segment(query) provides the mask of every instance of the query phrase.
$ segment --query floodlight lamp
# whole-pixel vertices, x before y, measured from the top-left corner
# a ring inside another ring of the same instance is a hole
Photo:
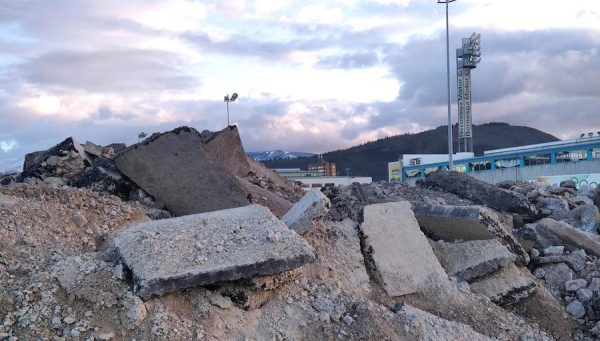
[[[437,3],[448,3],[456,1],[457,0],[438,0]]]
[[[235,101],[237,99],[238,95],[237,93],[233,93],[233,95],[231,97],[231,101]]]
[[[581,133],[580,138],[582,138],[586,135],[584,134],[582,134]]]
[[[587,136],[592,137],[593,135],[593,133],[591,132],[587,134],[589,135]]]
[[[229,101],[229,96],[227,95],[224,96],[224,101],[227,102]]]

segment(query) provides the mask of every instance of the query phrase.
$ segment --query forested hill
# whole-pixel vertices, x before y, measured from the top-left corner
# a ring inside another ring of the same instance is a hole
[[[346,175],[346,169],[350,168],[351,176],[371,176],[375,180],[387,180],[387,163],[399,159],[404,154],[427,154],[431,153],[440,154],[447,153],[447,126],[441,126],[435,129],[412,134],[398,135],[384,138],[342,150],[338,150],[322,154],[324,160],[336,163],[338,175]],[[506,123],[493,122],[480,125],[473,125],[474,143],[474,150],[476,155],[482,155],[484,150],[503,148],[556,141],[560,139],[536,129],[524,126],[512,126]],[[307,169],[308,164],[317,161],[317,157],[310,157],[287,160],[279,160],[263,162],[268,168],[298,168]],[[457,126],[455,125],[453,135],[455,139],[454,145],[456,149]]]

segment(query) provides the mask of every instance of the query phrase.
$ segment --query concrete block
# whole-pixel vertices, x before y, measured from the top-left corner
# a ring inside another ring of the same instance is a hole
[[[145,298],[191,287],[247,278],[257,275],[272,275],[299,267],[304,264],[316,260],[313,250],[305,240],[289,229],[266,208],[258,205],[250,205],[244,207],[147,222],[135,226],[117,235],[114,239],[116,250],[125,267],[131,271],[135,291],[140,296]]]
[[[364,248],[363,253],[368,255],[369,260],[380,277],[381,284],[389,296],[399,296],[419,292],[421,287],[425,284],[430,276],[447,276],[432,250],[426,238],[420,230],[409,201],[399,201],[387,203],[369,205],[364,208],[364,220],[360,227],[364,240]]]
[[[464,173],[444,171],[436,171],[428,174],[426,178],[427,184],[438,187],[479,204],[485,205],[503,211],[522,214],[537,215],[537,210],[533,204],[522,194],[507,190],[498,187],[476,179]]]
[[[521,273],[519,269],[513,264],[507,266],[492,274],[477,280],[471,284],[471,291],[475,293],[481,294],[487,297],[493,302],[500,305],[511,304],[516,303],[532,294],[535,289],[535,283],[531,278]]]
[[[247,192],[235,177],[213,160],[209,156],[203,149],[201,136],[194,128],[182,127],[166,133],[154,135],[140,143],[132,146],[123,151],[114,158],[116,164],[120,171],[148,193],[161,202],[175,215],[182,215],[220,210],[248,205]]]
[[[321,192],[317,190],[308,190],[304,196],[282,217],[282,221],[291,229],[300,234],[304,233],[308,230],[315,220],[319,219],[326,215],[331,206],[330,200]]]
[[[577,207],[570,211],[560,212],[555,213],[549,217],[556,220],[563,221],[576,228],[589,233],[598,233],[598,229],[600,228],[600,212],[597,206],[585,204]]]
[[[507,250],[507,248],[494,239],[486,240],[468,241],[457,243],[447,243],[431,242],[433,250],[441,264],[449,275],[457,277],[458,281],[470,281],[475,278],[483,276],[512,263],[516,260],[516,256]]]
[[[545,218],[537,222],[529,224],[515,231],[516,237],[523,240],[533,241],[540,250],[550,246],[557,245],[563,245],[566,250],[572,251],[583,249],[588,254],[596,256],[600,256],[600,235],[589,233],[575,228],[564,222],[548,218]]]
[[[206,136],[203,140],[203,148],[212,160],[216,162],[231,173],[237,176],[243,177],[247,176],[251,169],[242,144],[237,127],[234,124],[233,126],[229,126],[222,130]]]
[[[529,263],[529,256],[513,235],[510,227],[503,223],[498,214],[492,210],[486,207],[473,205],[469,206],[462,206],[444,205],[414,202],[413,207],[414,213],[422,230],[430,237],[437,240],[451,241],[460,240],[479,240],[496,239],[505,246],[513,253],[517,255],[519,262],[525,264]]]

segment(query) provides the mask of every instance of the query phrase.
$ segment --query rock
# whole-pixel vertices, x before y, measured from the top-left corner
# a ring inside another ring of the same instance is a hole
[[[565,310],[571,315],[576,318],[583,318],[585,315],[585,309],[583,305],[580,301],[576,300],[573,301],[567,305]]]
[[[354,319],[349,315],[345,315],[342,321],[343,321],[343,323],[349,326],[350,326],[354,323]]]
[[[114,238],[115,247],[124,264],[132,273],[134,289],[139,296],[145,298],[195,286],[206,285],[222,281],[230,281],[260,275],[271,275],[296,268],[315,259],[314,251],[306,242],[294,232],[290,230],[266,208],[258,205],[250,205],[245,207],[192,215],[143,223],[123,231]],[[268,240],[269,233],[280,233],[281,239],[276,243]],[[198,241],[202,242],[203,248],[199,249],[195,246]]]
[[[549,247],[548,247],[543,250],[544,254],[544,255],[549,256],[562,255],[564,251],[564,246],[551,246]]]
[[[105,341],[110,340],[115,337],[113,332],[102,332],[97,335],[97,339],[100,340]]]
[[[59,177],[52,177],[52,176],[44,179],[43,182],[46,184],[54,186],[61,186],[65,185],[65,182],[63,178]]]
[[[597,233],[600,226],[600,211],[596,206],[584,204],[577,207],[570,211],[561,213],[556,213],[551,215],[550,218],[561,221],[563,221],[576,228],[590,233]]]
[[[541,267],[534,269],[533,275],[537,278],[540,279],[544,278],[546,273],[544,269]]]
[[[560,187],[569,188],[575,190],[577,190],[577,186],[575,182],[572,180],[563,180],[565,181],[561,181],[559,185]]]
[[[389,296],[400,296],[420,291],[420,288],[432,274],[447,276],[432,250],[426,238],[421,231],[408,201],[400,201],[387,203],[368,205],[364,207],[364,220],[359,228],[364,236],[364,245],[363,254],[367,258],[366,262],[372,264],[378,275],[380,283]]]
[[[544,218],[536,223],[528,224],[523,227],[515,231],[516,237],[523,240],[533,241],[538,248],[544,248],[555,245],[563,245],[566,250],[573,251],[579,249],[583,249],[588,254],[596,256],[600,256],[600,236],[595,234],[588,233],[574,228],[567,223],[548,218]]]
[[[573,276],[573,272],[566,264],[562,263],[558,264],[552,264],[544,266],[546,274],[544,278],[546,285],[552,288],[556,289],[563,290],[565,282],[572,280]]]
[[[124,301],[125,318],[123,319],[124,325],[128,326],[130,330],[131,329],[141,324],[145,319],[147,315],[147,311],[143,301],[139,297],[132,295],[128,293],[127,299]]]
[[[321,192],[317,190],[308,190],[301,200],[294,205],[281,219],[289,228],[300,234],[304,234],[312,226],[313,222],[325,216],[329,210],[331,206],[330,200]]]
[[[547,190],[550,193],[556,195],[563,195],[566,193],[575,194],[575,190],[571,189],[572,188],[560,187],[548,187]]]
[[[68,324],[72,324],[76,321],[74,317],[70,315],[66,317],[63,320],[64,323]]]
[[[476,332],[470,326],[453,321],[447,320],[406,304],[399,308],[397,313],[404,325],[404,328],[407,333],[407,340],[461,340],[486,341],[494,340],[484,335]]]
[[[217,293],[214,293],[210,298],[210,303],[213,305],[218,307],[222,309],[229,309],[233,307],[233,303],[229,297],[225,297]]]
[[[318,315],[319,320],[322,322],[330,322],[330,315],[325,312],[320,312]]]
[[[538,209],[543,211],[546,210],[548,214],[559,214],[564,213],[569,211],[569,205],[565,199],[552,198],[544,197],[539,199],[536,206]]]
[[[540,256],[540,253],[538,249],[534,248],[533,248],[529,251],[530,257],[531,258],[536,258]]]
[[[124,176],[114,163],[114,161],[103,157],[97,157],[85,171],[81,178],[73,182],[73,186],[88,188],[100,192],[106,192],[118,196],[126,201],[130,193],[138,187]]]
[[[237,128],[235,125],[229,126],[218,132],[211,133],[210,135],[205,135],[202,140],[203,148],[212,160],[216,162],[230,173],[240,177],[246,177],[251,170],[251,167],[249,163],[238,132]]]
[[[509,265],[485,277],[478,279],[470,284],[472,292],[486,296],[493,302],[500,305],[513,304],[527,297],[535,291],[535,283],[529,278],[521,273],[517,267],[513,264]]]
[[[499,188],[495,186],[476,179],[466,174],[453,171],[435,171],[428,174],[426,178],[426,184],[438,187],[479,204],[481,204],[503,211],[515,213],[528,214],[532,216],[537,216],[537,210],[526,197],[521,194]]]
[[[535,265],[540,264],[565,263],[572,269],[577,272],[579,272],[585,268],[586,264],[586,258],[585,251],[581,250],[577,250],[572,252],[568,255],[553,256],[541,257],[534,259],[532,259],[531,264]]]
[[[585,279],[577,279],[573,280],[569,280],[565,282],[565,290],[569,292],[575,292],[578,290],[586,287],[588,283]]]
[[[90,164],[91,160],[85,152],[83,148],[73,137],[69,137],[55,146],[45,151],[39,151],[27,154],[24,161],[23,171],[20,176],[22,180],[28,177],[46,178],[49,177],[65,177],[69,179],[75,179],[81,175],[84,171],[86,166]]]
[[[516,256],[509,252],[507,248],[494,239],[486,240],[467,241],[459,243],[446,243],[432,242],[431,245],[438,259],[448,274],[457,277],[457,281],[470,281],[475,278],[483,276],[511,263],[516,260]]]
[[[585,288],[581,288],[576,291],[579,301],[584,302],[590,301],[592,299],[593,295],[593,291],[589,289]]]
[[[593,291],[600,291],[600,278],[593,278],[590,282],[588,289],[592,290]]]
[[[488,208],[480,206],[456,206],[414,202],[413,207],[414,213],[422,230],[430,237],[437,240],[453,241],[458,240],[479,240],[496,239],[505,246],[513,253],[517,255],[521,263],[526,264],[529,262],[529,256],[512,234],[511,229],[503,223],[498,214],[492,210]]]
[[[575,204],[580,205],[594,205],[594,201],[590,198],[586,196],[582,195],[578,195],[572,199]]]
[[[344,313],[344,309],[341,307],[333,303],[333,301],[328,298],[323,297],[319,297],[311,302],[311,306],[319,313],[325,313],[332,318],[337,321],[337,320],[341,319]]]
[[[81,228],[88,224],[88,221],[85,216],[79,213],[75,213],[71,218],[72,222],[74,223],[76,227]]]
[[[172,131],[161,134],[155,134],[142,142],[132,146],[123,151],[114,158],[116,164],[120,171],[147,192],[163,203],[174,215],[182,215],[219,210],[247,205],[248,201],[246,191],[231,173],[209,157],[202,147],[203,143],[199,133],[195,129],[187,127],[181,127]]]

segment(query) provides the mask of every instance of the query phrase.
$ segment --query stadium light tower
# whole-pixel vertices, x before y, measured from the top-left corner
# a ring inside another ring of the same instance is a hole
[[[448,130],[448,143],[449,165],[449,170],[453,170],[453,153],[452,132],[451,111],[450,88],[450,76],[449,47],[449,32],[448,13],[449,3],[456,0],[437,0],[438,5],[440,3],[445,4],[446,10],[446,27],[447,67],[447,92]]]
[[[476,68],[481,60],[481,52],[480,50],[481,38],[480,34],[473,33],[469,38],[462,38],[462,47],[456,50],[457,66],[457,88],[458,110],[458,149],[460,152],[461,146],[461,140],[464,144],[463,152],[473,152],[472,112],[471,95],[471,70]]]
[[[233,102],[238,98],[238,94],[234,92],[230,98],[228,94],[224,96],[224,102],[226,102],[227,108],[227,125],[230,126],[229,113],[229,102]]]

